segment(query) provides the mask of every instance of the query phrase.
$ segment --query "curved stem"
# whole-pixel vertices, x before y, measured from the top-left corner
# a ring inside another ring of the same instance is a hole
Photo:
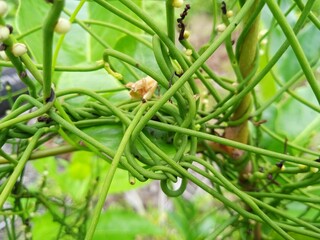
[[[267,156],[281,160],[284,160],[290,162],[306,165],[312,167],[320,168],[320,163],[313,160],[308,160],[304,158],[292,156],[272,151],[245,144],[230,140],[223,137],[215,136],[210,134],[188,129],[175,126],[154,121],[150,121],[146,124],[154,127],[171,132],[177,132],[185,134],[185,135],[194,136],[200,139],[206,140],[214,142],[244,150],[250,152]]]
[[[141,131],[144,126],[165,103],[176,93],[201,66],[223,42],[226,37],[235,29],[242,18],[249,10],[251,6],[254,2],[254,0],[248,0],[241,9],[238,14],[231,23],[226,29],[208,48],[193,64],[174,84],[162,97],[161,99],[154,104],[141,120],[137,126],[136,131]],[[132,5],[125,0],[121,0],[119,1],[124,2],[130,6]],[[161,39],[160,35],[159,36]]]

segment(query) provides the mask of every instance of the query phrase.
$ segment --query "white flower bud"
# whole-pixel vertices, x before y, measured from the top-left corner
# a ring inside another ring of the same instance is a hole
[[[3,41],[9,38],[10,32],[11,31],[7,28],[9,27],[4,26],[0,26],[0,41]]]
[[[27,48],[25,44],[21,43],[15,43],[12,47],[12,52],[14,56],[19,57],[26,53],[27,52]]]
[[[217,25],[216,29],[218,32],[222,32],[226,29],[226,25],[224,24],[221,24]]]
[[[2,17],[6,14],[8,10],[8,6],[6,2],[1,0],[0,3],[0,16]]]
[[[261,41],[261,45],[266,45],[268,43],[268,39],[266,38],[265,38]]]
[[[192,51],[191,49],[187,49],[186,48],[185,53],[187,56],[191,56],[193,52]]]
[[[233,16],[233,12],[234,11],[230,10],[229,11],[228,10],[226,14],[227,18],[229,18]]]
[[[5,61],[9,61],[9,59],[5,52],[6,51],[0,51],[0,55],[3,60]]]
[[[172,2],[172,6],[176,8],[180,8],[184,3],[184,1],[182,0],[173,0]]]
[[[190,35],[190,31],[186,30],[185,29],[183,36],[184,39],[188,39]]]
[[[70,29],[71,28],[71,24],[69,20],[62,18],[60,18],[57,23],[54,30],[56,33],[63,34],[67,33]]]

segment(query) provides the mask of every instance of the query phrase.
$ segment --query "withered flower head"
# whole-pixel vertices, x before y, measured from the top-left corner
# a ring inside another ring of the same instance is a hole
[[[134,99],[141,99],[144,101],[150,100],[154,92],[157,87],[157,82],[153,79],[151,77],[147,76],[147,77],[141,79],[136,82],[130,82],[127,84],[125,86],[130,89],[130,96]]]

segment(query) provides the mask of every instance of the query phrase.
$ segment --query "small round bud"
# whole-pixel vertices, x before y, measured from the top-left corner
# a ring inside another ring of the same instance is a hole
[[[191,49],[187,49],[186,48],[185,53],[187,56],[191,56],[193,52],[192,51]]]
[[[25,44],[21,43],[15,43],[12,47],[12,52],[14,56],[19,57],[26,53],[27,52],[27,48]]]
[[[319,169],[314,167],[311,167],[310,171],[311,169],[311,172],[316,173],[320,170]]]
[[[63,34],[67,33],[70,29],[71,28],[71,24],[69,20],[62,18],[60,18],[57,23],[54,30],[56,33]]]
[[[260,30],[259,34],[259,38],[260,38],[265,35],[268,31],[267,29],[264,29]]]
[[[266,38],[265,38],[261,41],[261,45],[266,45],[268,43],[268,39]]]
[[[8,6],[6,2],[1,0],[0,3],[0,16],[2,17],[6,14],[8,10]]]
[[[190,31],[185,30],[183,36],[184,39],[188,39],[190,35]]]
[[[4,26],[0,26],[0,40],[1,42],[9,38],[10,32],[11,31],[7,28],[9,27]]]
[[[237,82],[233,82],[231,85],[234,87],[238,87],[239,85]]]
[[[300,164],[298,165],[299,169],[303,170],[307,168],[307,166],[305,165]]]
[[[9,61],[9,59],[5,52],[6,51],[0,51],[0,55],[3,60],[5,61]]]
[[[226,29],[226,25],[224,24],[221,24],[217,25],[216,29],[218,32],[222,32]]]
[[[234,11],[230,10],[229,11],[228,10],[226,14],[227,18],[231,18],[233,16],[233,12]]]
[[[32,239],[32,232],[28,232],[25,234],[25,238],[28,239]]]
[[[172,2],[172,6],[176,8],[180,8],[184,3],[184,1],[182,0],[173,0]]]

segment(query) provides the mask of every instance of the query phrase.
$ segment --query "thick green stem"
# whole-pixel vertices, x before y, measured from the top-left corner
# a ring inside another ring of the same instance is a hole
[[[51,94],[52,72],[52,59],[53,43],[54,29],[56,24],[63,9],[64,4],[64,0],[54,0],[53,5],[48,15],[45,20],[43,27],[43,101],[46,102],[48,98],[49,98]]]
[[[175,43],[175,16],[174,7],[172,5],[172,0],[166,0],[166,10],[167,28],[167,32],[169,39],[171,39],[172,42]]]
[[[243,31],[244,36],[239,51],[239,56],[238,63],[243,80],[244,79],[249,76],[252,72],[254,68],[256,60],[258,39],[259,23],[259,17],[257,17],[250,26],[248,30],[249,19],[251,15],[259,5],[260,1],[259,0],[251,7],[251,11],[247,15],[243,23],[245,27]],[[229,139],[234,140],[246,144],[248,143],[249,135],[248,122],[247,118],[238,125],[236,126],[231,126],[226,129],[225,133],[225,137]],[[243,116],[247,115],[250,110],[251,102],[251,98],[250,94],[246,94],[241,101],[231,117],[231,121],[234,122],[238,120],[243,118]],[[237,159],[243,156],[236,155],[236,149],[228,149],[230,155]]]

